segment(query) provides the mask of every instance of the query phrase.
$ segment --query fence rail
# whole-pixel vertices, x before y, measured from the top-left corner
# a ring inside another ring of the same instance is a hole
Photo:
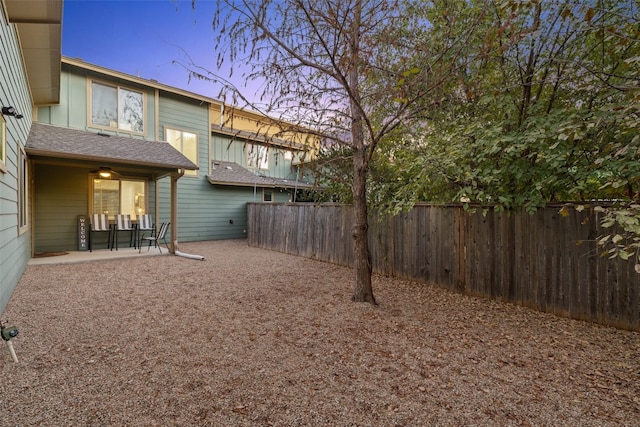
[[[600,227],[600,213],[587,209],[581,212],[570,210],[568,216],[561,216],[555,206],[540,209],[536,214],[493,212],[469,212],[458,206],[417,205],[411,211],[394,216],[372,215],[369,228],[370,246],[374,271],[392,276],[436,284],[465,294],[481,296],[515,303],[559,315],[632,330],[640,330],[640,274],[635,273],[633,263],[602,257],[596,243],[597,237],[608,232]],[[248,241],[249,245],[349,266],[353,265],[353,240],[351,236],[352,211],[350,206],[333,204],[278,204],[250,203],[248,207]]]

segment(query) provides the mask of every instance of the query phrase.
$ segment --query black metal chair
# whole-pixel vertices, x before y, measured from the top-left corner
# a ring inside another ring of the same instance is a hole
[[[156,233],[152,233],[151,235],[147,236],[142,235],[140,240],[140,244],[139,253],[141,252],[142,241],[149,241],[148,248],[148,252],[153,241],[159,250],[161,254],[162,252],[160,243],[161,239],[165,244],[168,250],[170,249],[166,240],[166,234],[170,223],[166,223],[162,223],[160,227]]]
[[[140,233],[149,232],[152,236],[155,231],[155,227],[152,220],[152,216],[149,214],[136,214],[135,237],[138,247],[141,245],[141,240],[142,234]]]
[[[129,247],[131,247],[133,242],[134,248],[135,248],[136,243],[134,239],[135,230],[132,224],[131,217],[129,214],[116,214],[116,220],[114,226],[113,232],[114,234],[113,238],[116,243],[110,247],[112,251],[114,246],[118,251],[118,237],[119,231],[130,231]]]
[[[107,250],[111,247],[112,232],[112,228],[109,223],[108,214],[91,214],[90,219],[91,223],[91,227],[89,235],[89,249],[92,253],[93,237],[93,233],[100,232],[108,232]]]

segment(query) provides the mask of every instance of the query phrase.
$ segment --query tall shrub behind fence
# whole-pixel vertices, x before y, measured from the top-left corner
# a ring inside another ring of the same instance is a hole
[[[586,209],[582,212],[570,211],[567,217],[558,214],[559,206],[550,206],[534,214],[487,211],[467,212],[460,206],[445,206],[417,205],[411,211],[394,216],[372,215],[370,222],[370,246],[374,271],[392,276],[433,283],[466,294],[482,296],[515,303],[559,315],[640,331],[640,275],[634,272],[632,263],[600,256],[596,241],[597,237],[609,231],[601,229],[598,213]],[[249,205],[248,241],[251,245],[349,266],[353,265],[352,212],[350,206],[331,204],[272,204],[256,203]]]

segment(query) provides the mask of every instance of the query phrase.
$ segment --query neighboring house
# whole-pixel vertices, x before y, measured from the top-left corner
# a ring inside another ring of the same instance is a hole
[[[75,59],[62,58],[60,96],[60,104],[38,108],[36,120],[26,150],[34,165],[34,229],[35,252],[67,251],[77,249],[77,217],[84,214],[151,213],[157,223],[172,221],[171,242],[242,238],[246,237],[247,221],[246,203],[254,201],[289,201],[295,199],[295,191],[312,187],[301,179],[299,169],[309,145],[297,141],[291,132],[282,133],[287,139],[281,139],[276,120],[269,126],[255,113],[226,106],[219,101],[145,79],[128,75]],[[156,149],[172,146],[194,165],[182,163],[180,158],[161,158]],[[172,220],[171,195],[177,192],[177,218]],[[97,175],[102,168],[108,168],[117,174],[106,180]],[[172,176],[179,181],[174,191],[170,184]]]
[[[0,119],[0,313],[3,311],[32,254],[32,216],[30,166],[25,148],[32,121],[34,106],[59,103],[60,60],[62,9],[62,1],[29,2],[18,0],[4,0],[0,5],[0,102],[3,109]]]

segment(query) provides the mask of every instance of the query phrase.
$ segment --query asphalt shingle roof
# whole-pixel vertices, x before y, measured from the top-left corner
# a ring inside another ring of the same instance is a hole
[[[234,162],[218,161],[213,161],[213,167],[211,172],[207,177],[208,181],[212,184],[236,186],[243,186],[267,188],[289,188],[308,189],[313,188],[313,185],[306,182],[269,177],[253,173]]]
[[[88,131],[60,127],[33,122],[25,149],[29,155],[103,162],[115,162],[126,164],[167,169],[179,169],[195,170],[199,167],[169,144],[161,141],[155,141],[112,135],[107,136]]]

